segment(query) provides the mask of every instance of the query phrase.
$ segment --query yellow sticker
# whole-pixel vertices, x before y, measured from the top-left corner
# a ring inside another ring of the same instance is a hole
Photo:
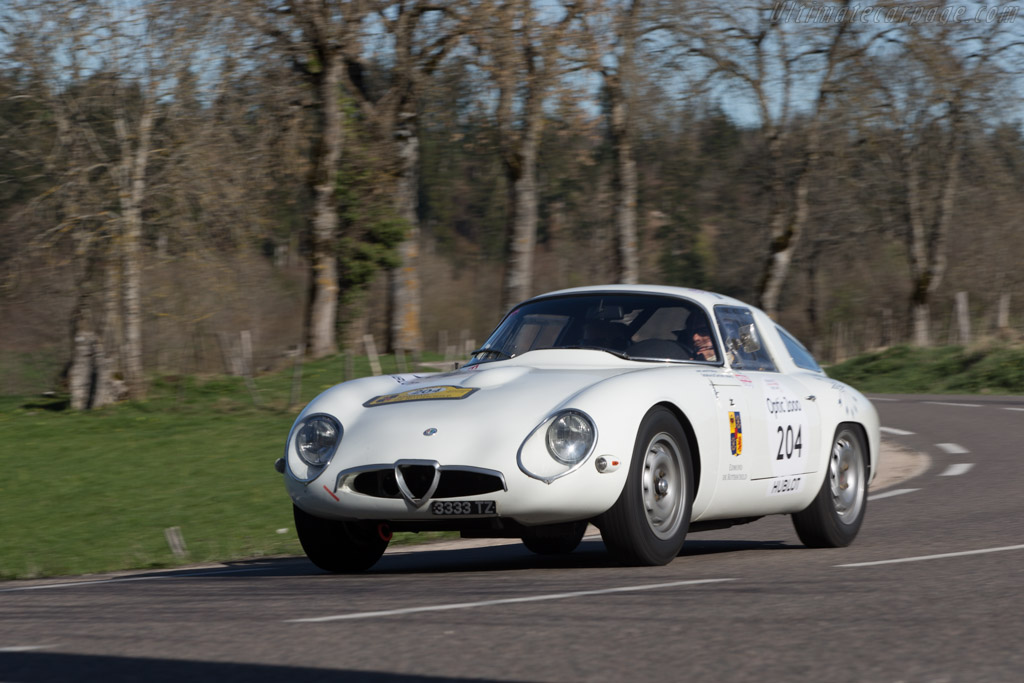
[[[395,394],[377,396],[364,403],[363,407],[370,407],[415,401],[428,400],[456,400],[465,398],[479,389],[453,386],[432,386],[414,389]]]

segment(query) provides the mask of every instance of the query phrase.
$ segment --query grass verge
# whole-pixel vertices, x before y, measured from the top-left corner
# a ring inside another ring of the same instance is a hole
[[[255,393],[239,378],[162,377],[154,380],[147,401],[127,403],[88,413],[69,411],[65,397],[42,399],[0,397],[0,460],[5,470],[0,482],[0,579],[80,574],[134,568],[164,568],[188,563],[301,553],[291,517],[291,506],[279,474],[272,470],[297,411],[314,396],[345,377],[343,356],[304,365],[300,400],[290,408],[294,374],[292,370],[256,379]],[[189,554],[182,559],[172,554],[163,532],[178,526]],[[367,360],[355,358],[354,376],[370,375]],[[384,373],[395,372],[394,358],[383,357]],[[408,542],[413,535],[396,535],[395,543]]]
[[[828,374],[865,392],[875,393],[982,394],[1024,394],[1024,346],[985,347],[964,347],[959,346],[926,348],[898,346],[877,352],[865,354],[827,368]]]

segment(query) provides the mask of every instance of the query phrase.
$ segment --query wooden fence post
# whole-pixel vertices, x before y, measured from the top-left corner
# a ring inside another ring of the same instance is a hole
[[[956,292],[956,302],[957,338],[958,343],[966,346],[970,344],[971,334],[971,330],[968,299],[968,293],[965,291]]]
[[[1009,328],[1009,320],[1011,296],[1010,293],[1002,293],[999,299],[997,317],[997,328],[1001,331],[1005,330]]]
[[[378,376],[382,374],[381,366],[374,339],[372,334],[365,334],[363,338],[371,368],[371,371],[374,376]]]

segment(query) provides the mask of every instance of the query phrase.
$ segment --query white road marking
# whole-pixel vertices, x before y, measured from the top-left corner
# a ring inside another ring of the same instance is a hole
[[[1024,408],[1012,407],[1004,407],[1004,410],[1013,411],[1024,412]]]
[[[900,400],[901,399],[891,398],[887,398],[876,397],[868,399],[873,402],[877,401],[888,402],[895,402]]]
[[[883,492],[871,495],[868,496],[867,500],[871,501],[910,493],[920,490],[916,488],[911,489],[897,489]]]
[[[912,435],[915,433],[913,432],[895,428],[888,427],[880,427],[880,431],[884,433],[893,435],[902,436]]]
[[[317,623],[333,621],[366,619],[376,617],[406,615],[417,613],[443,611],[563,599],[579,597],[651,590],[725,582],[736,580],[729,578],[685,581],[582,591],[567,592],[533,596],[425,606],[327,616],[286,620],[286,623]]]
[[[0,647],[0,653],[14,653],[27,652],[36,650],[52,648],[52,645],[37,645],[35,646],[22,646]]]
[[[938,476],[958,476],[966,473],[973,467],[973,463],[963,463],[959,464],[952,464],[948,466],[946,470]]]
[[[199,577],[226,574],[243,573],[257,571],[265,571],[268,567],[260,567],[256,568],[230,569],[199,572],[184,572],[172,574],[133,576],[101,580],[52,583],[0,589],[0,593],[29,591],[59,588],[88,586],[152,580]]]
[[[961,454],[966,454],[970,452],[959,444],[951,443],[940,443],[935,445],[948,454],[954,455]]]
[[[1024,549],[1024,545],[1009,546],[983,549],[968,551],[921,556],[879,561],[834,565],[837,567],[859,567],[922,561],[959,557],[990,553]]]
[[[983,407],[979,404],[959,403],[946,402],[926,401],[925,403],[933,405],[949,406],[956,407],[963,407],[974,408]]]

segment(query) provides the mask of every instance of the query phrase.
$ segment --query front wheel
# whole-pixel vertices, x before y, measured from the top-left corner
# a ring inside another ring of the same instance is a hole
[[[867,498],[868,454],[860,429],[852,425],[839,425],[833,442],[828,472],[820,490],[811,504],[804,510],[792,515],[793,524],[800,539],[806,546],[815,548],[844,547],[850,545],[856,537],[865,515]]]
[[[617,560],[628,565],[665,565],[679,554],[689,527],[694,491],[693,470],[688,443],[680,423],[672,412],[662,407],[656,407],[645,416],[639,428],[627,480],[618,500],[601,518],[600,528],[605,545]]]
[[[556,524],[532,528],[522,535],[522,540],[526,548],[535,554],[544,555],[556,555],[572,553],[580,544],[588,526],[588,521]]]
[[[329,572],[342,573],[360,572],[369,569],[381,558],[390,540],[380,525],[370,522],[349,522],[315,517],[293,505],[293,514],[300,543],[306,555],[316,566]]]

